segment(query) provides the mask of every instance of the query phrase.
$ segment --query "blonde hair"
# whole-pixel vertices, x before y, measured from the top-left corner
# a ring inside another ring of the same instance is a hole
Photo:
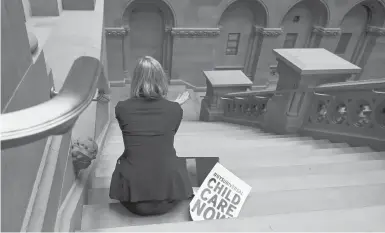
[[[131,85],[131,98],[139,98],[154,99],[161,98],[166,96],[168,91],[168,80],[166,75],[161,65],[157,60],[150,56],[146,56],[139,59],[133,73],[133,77]]]

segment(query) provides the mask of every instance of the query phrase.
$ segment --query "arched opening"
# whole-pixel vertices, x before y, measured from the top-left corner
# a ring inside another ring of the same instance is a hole
[[[305,0],[297,3],[292,7],[290,9],[285,16],[282,21],[281,26],[284,32],[283,35],[283,39],[282,48],[304,48],[310,46],[310,39],[312,34],[313,26],[325,26],[328,20],[328,12],[327,8],[324,3],[318,0]]]
[[[385,65],[385,41],[384,37],[379,37],[368,32],[368,26],[383,27],[385,16],[385,7],[379,0],[367,0],[359,3],[352,8],[344,17],[340,25],[341,31],[342,33],[335,52],[337,54],[349,61],[364,69],[363,70],[360,75],[353,75],[352,80],[363,79],[367,79],[382,78],[385,71],[384,63]]]
[[[172,42],[171,29],[175,24],[173,12],[167,4],[161,0],[135,0],[128,5],[123,14],[123,26],[129,28],[129,33],[124,42],[124,61],[125,73],[131,74],[132,73],[138,58],[148,55],[153,57],[160,62],[167,73],[171,76],[172,52]]]
[[[256,39],[255,26],[265,27],[267,19],[267,13],[265,8],[258,0],[238,0],[228,6],[221,16],[219,24],[221,31],[218,41],[215,48],[215,69],[239,69],[243,70],[245,74],[251,78],[253,78],[252,64],[259,58],[251,55]]]

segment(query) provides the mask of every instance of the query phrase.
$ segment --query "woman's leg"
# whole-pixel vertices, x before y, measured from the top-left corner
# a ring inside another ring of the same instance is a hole
[[[137,215],[143,216],[160,215],[164,214],[168,212],[174,208],[179,202],[177,201],[144,201],[142,202],[121,202],[123,206],[124,206],[131,212]]]

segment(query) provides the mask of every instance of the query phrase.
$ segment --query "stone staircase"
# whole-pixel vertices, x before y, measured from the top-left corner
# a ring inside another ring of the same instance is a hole
[[[215,163],[215,157],[219,158],[221,164],[252,186],[252,190],[241,211],[239,218],[196,222],[189,221],[188,202],[182,203],[171,212],[163,216],[141,217],[131,214],[119,203],[108,197],[110,178],[117,159],[123,150],[123,143],[117,121],[111,124],[101,158],[97,164],[89,185],[87,204],[83,208],[81,231],[187,231],[249,231],[385,231],[385,223],[385,153],[373,151],[366,147],[352,147],[343,143],[332,143],[326,140],[315,140],[311,138],[292,135],[273,135],[254,128],[225,123],[207,123],[184,119],[175,138],[175,146],[178,156],[186,158],[186,163],[194,186],[199,186],[199,172],[198,161],[206,161],[209,167]]]

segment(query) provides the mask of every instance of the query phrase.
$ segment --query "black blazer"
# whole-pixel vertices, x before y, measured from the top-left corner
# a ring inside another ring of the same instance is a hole
[[[125,149],[117,163],[111,183],[110,196],[115,199],[132,202],[150,200],[183,200],[189,198],[193,194],[191,185],[185,164],[185,160],[177,157],[174,147],[174,137],[180,125],[183,115],[183,111],[181,107],[178,103],[169,101],[165,99],[148,100],[141,98],[134,98],[123,101],[120,101],[115,108],[115,114],[121,130],[124,141]],[[122,190],[120,179],[124,179],[127,187]]]

